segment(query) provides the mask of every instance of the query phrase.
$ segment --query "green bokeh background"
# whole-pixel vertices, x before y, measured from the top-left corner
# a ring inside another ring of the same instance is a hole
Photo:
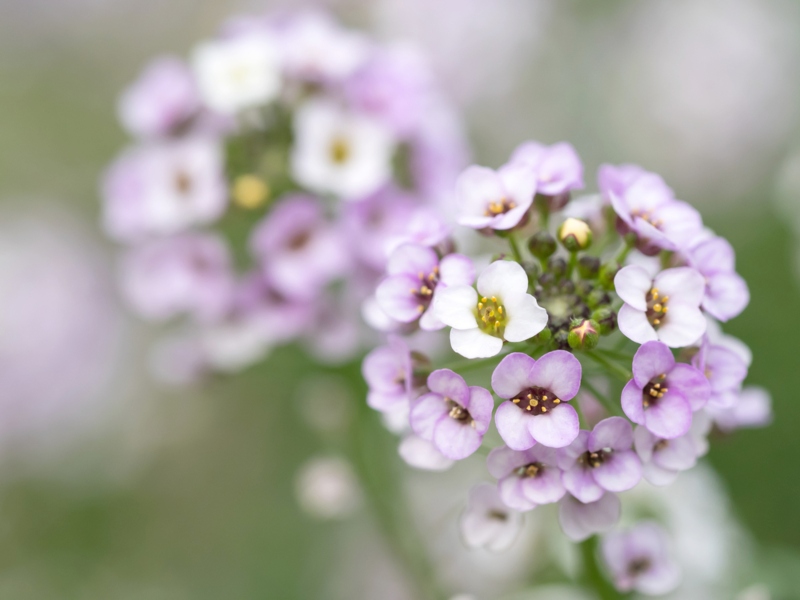
[[[235,377],[185,392],[158,389],[154,428],[165,441],[133,473],[112,483],[81,484],[63,477],[11,473],[0,486],[0,597],[18,600],[128,598],[140,600],[244,598],[298,599],[325,598],[326,557],[336,552],[335,525],[311,521],[297,508],[293,493],[294,472],[304,460],[327,447],[303,422],[295,405],[295,388],[310,372],[301,351],[290,348],[276,352],[267,363]],[[125,141],[114,115],[115,97],[148,57],[163,51],[185,52],[194,40],[207,34],[236,5],[224,2],[177,2],[164,6],[153,1],[114,5],[78,3],[70,18],[49,15],[48,2],[28,2],[0,1],[0,202],[18,206],[43,202],[60,205],[93,225],[98,222],[97,177]],[[771,198],[782,149],[774,148],[775,166],[737,198],[705,199],[709,225],[731,240],[738,253],[738,268],[750,285],[753,300],[745,313],[725,329],[749,343],[756,356],[748,382],[769,388],[774,397],[775,423],[768,429],[742,432],[714,444],[709,460],[724,478],[738,516],[764,548],[773,575],[788,583],[798,577],[792,552],[800,547],[800,445],[797,434],[800,408],[797,398],[800,289],[794,263],[795,234],[772,208]],[[609,21],[627,5],[612,2],[608,11],[593,10],[588,3],[570,3],[566,18],[582,18],[570,35],[544,50],[545,55],[574,52],[583,30],[597,20]],[[170,428],[196,409],[205,415],[205,425],[194,435],[169,444]],[[576,111],[571,122],[596,129],[591,108],[566,102],[563,111]],[[64,461],[78,460],[107,474],[104,459],[88,450]],[[616,150],[598,139],[593,147],[578,150],[617,161]],[[479,137],[475,140],[478,159],[493,165],[500,160]],[[343,371],[354,394],[364,394],[355,364]],[[546,142],[572,136],[572,131],[554,132],[545,123]],[[150,335],[144,326],[133,324],[138,343]],[[113,245],[100,242],[110,258]],[[690,201],[691,190],[677,190]],[[134,359],[144,363],[144,349]],[[538,137],[535,127],[525,134]]]

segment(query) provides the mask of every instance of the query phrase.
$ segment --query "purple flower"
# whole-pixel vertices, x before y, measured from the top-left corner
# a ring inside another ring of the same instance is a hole
[[[605,164],[598,169],[598,186],[603,197],[610,201],[612,194],[620,198],[625,198],[628,190],[636,183],[637,187],[631,197],[631,202],[637,202],[634,208],[643,209],[652,208],[673,198],[674,194],[659,175],[647,171],[638,165],[630,164],[615,165]]]
[[[592,431],[580,431],[577,438],[568,446],[558,451],[558,464],[564,470],[563,483],[566,489],[581,502],[587,503],[599,500],[606,492],[621,492],[631,489],[640,481],[642,472],[640,459],[632,449],[633,441],[633,433],[630,423],[621,417],[610,417],[599,422]]]
[[[379,285],[376,291],[376,298],[382,310],[393,319],[403,323],[409,323],[419,320],[420,327],[425,330],[436,330],[444,327],[444,323],[439,320],[431,309],[432,303],[441,290],[450,286],[471,286],[475,276],[474,265],[468,257],[460,254],[451,254],[440,260],[436,252],[428,247],[412,244],[406,244],[396,249],[389,259],[387,267],[388,276]]]
[[[433,441],[426,440],[419,436],[414,434],[409,434],[404,437],[398,448],[398,452],[402,459],[409,465],[418,469],[430,471],[443,471],[448,469],[454,464],[453,460],[446,457],[439,451]]]
[[[538,444],[525,451],[516,451],[506,446],[494,448],[487,457],[487,466],[491,475],[499,480],[498,487],[501,498],[510,507],[520,511],[528,511],[539,505],[557,502],[565,495],[565,489],[562,483],[561,471],[557,463],[556,450]]]
[[[652,341],[642,345],[633,358],[633,379],[623,388],[621,401],[624,412],[633,422],[644,426],[654,434],[665,439],[673,439],[688,433],[692,421],[692,412],[705,406],[711,394],[711,388],[703,372],[690,365],[676,362],[669,348],[664,343]]]
[[[536,193],[548,196],[555,196],[584,188],[583,171],[583,166],[577,153],[571,144],[563,142],[548,146],[535,142],[525,142],[516,148],[511,157],[509,164],[522,164],[532,171],[536,173]]]
[[[688,255],[689,263],[703,275],[706,283],[704,299],[702,305],[707,312],[720,321],[726,321],[739,315],[749,303],[750,297],[748,286],[741,276],[735,272],[735,254],[733,248],[724,238],[714,237],[703,241],[689,250]]]
[[[491,421],[494,404],[492,396],[486,389],[475,386],[468,386],[461,376],[448,369],[441,369],[433,372],[428,376],[427,383],[430,392],[423,395],[413,403],[410,414],[410,423],[414,432],[424,439],[433,441],[434,445],[444,456],[453,460],[460,460],[473,454],[480,446]]]
[[[112,164],[103,181],[105,230],[113,237],[122,241],[135,241],[154,235],[170,235],[197,225],[209,224],[221,216],[227,205],[227,192],[223,172],[222,157],[218,141],[203,137],[194,137],[175,141],[152,143],[134,148],[124,153]]]
[[[405,343],[399,338],[395,336],[390,336],[387,345],[378,347],[370,352],[365,358],[362,364],[362,374],[367,383],[369,389],[367,400],[369,406],[382,412],[389,412],[410,401],[413,375],[411,353]]]
[[[189,313],[198,319],[206,321],[220,317],[226,309],[233,290],[233,279],[228,249],[220,239],[210,234],[185,234],[154,241],[130,250],[122,262],[122,276],[124,293],[137,312],[148,319],[165,320],[181,313]]]
[[[457,194],[460,205],[458,224],[477,229],[508,230],[518,225],[530,208],[536,191],[536,174],[523,164],[509,164],[496,171],[485,167],[469,166],[459,177],[457,183]]]
[[[639,237],[638,248],[648,254],[656,254],[660,249],[675,250],[684,247],[693,240],[702,229],[702,219],[698,211],[686,203],[675,199],[672,191],[658,175],[645,172],[635,175],[635,167],[628,167],[625,171],[613,173],[606,171],[601,182],[601,190],[609,199],[621,222],[623,231],[633,231]]]
[[[681,581],[680,569],[669,553],[669,541],[661,526],[651,522],[642,522],[624,532],[617,532],[606,535],[602,542],[602,551],[603,557],[618,590],[625,592],[634,590],[647,595],[662,595],[674,590]]]
[[[316,296],[323,287],[345,272],[348,266],[348,258],[340,234],[325,218],[320,202],[313,197],[296,194],[284,197],[256,228],[251,237],[250,244],[253,254],[259,257],[263,273],[281,293],[289,297],[307,299]]]
[[[709,407],[723,409],[732,407],[735,403],[744,380],[748,372],[748,366],[741,354],[731,347],[712,343],[706,338],[701,345],[699,352],[693,357],[692,364],[703,373],[710,383],[711,394],[708,403]]]
[[[642,471],[645,479],[652,484],[658,486],[664,486],[673,483],[680,472],[690,469],[696,465],[697,458],[705,454],[708,449],[707,435],[711,425],[711,420],[703,412],[695,413],[690,431],[683,435],[672,439],[662,438],[653,434],[645,427],[638,425],[634,432],[634,445],[643,465]]]
[[[610,530],[619,521],[621,510],[621,504],[616,494],[606,492],[601,498],[593,502],[583,503],[570,494],[566,494],[559,504],[559,522],[563,531],[567,537],[576,542],[580,542],[596,534]]]
[[[199,96],[191,73],[187,65],[180,59],[170,56],[165,56],[153,60],[145,69],[134,83],[125,90],[119,102],[119,114],[121,122],[132,135],[143,138],[164,136],[173,132],[189,120],[199,108],[200,104]]]
[[[494,356],[500,352],[504,341],[519,342],[535,336],[545,328],[548,318],[546,310],[540,307],[535,297],[528,293],[528,278],[523,268],[516,262],[500,260],[490,264],[477,279],[477,291],[469,285],[453,285],[443,289],[437,294],[434,309],[435,316],[451,328],[450,339],[453,350],[468,358],[480,358]]]
[[[492,374],[492,387],[498,396],[507,400],[497,408],[495,420],[499,434],[510,448],[520,451],[533,447],[536,442],[552,448],[565,447],[574,441],[579,431],[579,418],[574,408],[566,403],[578,393],[581,380],[581,364],[573,355],[565,351],[558,350],[546,354],[538,360],[521,353],[512,353],[503,358]]]
[[[765,390],[758,387],[747,387],[740,392],[732,406],[723,408],[712,406],[707,407],[706,411],[720,430],[727,433],[743,428],[754,428],[766,426],[772,421],[771,395]]]
[[[630,339],[641,344],[653,340],[659,340],[671,347],[684,347],[697,342],[706,330],[706,321],[699,307],[703,300],[705,291],[705,281],[702,275],[692,268],[686,267],[667,269],[652,278],[643,267],[632,265],[623,268],[617,274],[614,281],[617,294],[625,303],[618,313],[618,324],[621,332]]]
[[[496,486],[487,483],[483,483],[473,487],[469,493],[467,506],[460,518],[460,528],[463,539],[466,545],[471,548],[485,548],[494,552],[498,552],[508,549],[515,541],[522,527],[523,521],[522,514],[506,506],[501,499]]]

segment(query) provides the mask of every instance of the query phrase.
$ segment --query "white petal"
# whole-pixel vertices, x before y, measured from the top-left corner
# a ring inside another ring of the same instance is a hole
[[[478,300],[477,292],[471,286],[454,286],[441,289],[436,292],[433,304],[434,315],[445,324],[456,329],[468,329],[477,327],[477,322],[475,314]]]
[[[483,296],[488,297],[496,296],[501,303],[515,304],[527,293],[528,285],[528,278],[523,268],[517,263],[503,260],[499,260],[492,263],[482,272],[477,281],[478,292]]]
[[[699,272],[689,266],[664,270],[654,278],[653,284],[659,291],[660,295],[669,297],[671,302],[679,302],[694,306],[700,306],[705,294],[705,280]]]
[[[518,342],[526,340],[536,335],[546,327],[548,320],[548,315],[546,310],[538,305],[537,299],[530,294],[526,294],[513,304],[506,303],[505,307],[508,315],[508,321],[504,333],[504,338],[510,342]]]
[[[647,302],[646,297],[653,285],[653,281],[648,273],[643,267],[636,265],[631,265],[621,269],[617,274],[614,281],[617,294],[627,304],[641,311],[647,310]]]
[[[645,312],[640,311],[628,304],[624,304],[619,312],[618,319],[618,325],[621,332],[628,338],[637,343],[641,344],[659,339],[655,330],[647,319]]]
[[[451,345],[454,351],[468,359],[482,358],[486,358],[497,355],[501,351],[503,343],[502,339],[487,334],[476,327],[471,329],[451,329],[450,336]]]
[[[668,317],[657,331],[658,340],[673,348],[685,347],[693,344],[699,340],[705,332],[707,323],[700,309],[693,305],[679,304],[670,303]]]

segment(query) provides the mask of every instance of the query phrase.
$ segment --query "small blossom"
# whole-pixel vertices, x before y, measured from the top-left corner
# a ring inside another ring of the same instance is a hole
[[[515,450],[524,451],[539,443],[552,448],[559,448],[569,445],[578,436],[579,422],[577,411],[567,403],[579,392],[581,378],[581,364],[573,355],[565,351],[558,350],[546,354],[538,360],[521,353],[512,353],[502,359],[492,375],[492,387],[498,396],[507,400],[498,407],[495,417],[498,432],[508,446]]]
[[[140,137],[154,137],[167,135],[185,123],[193,116],[200,106],[199,96],[191,73],[187,65],[178,58],[167,56],[152,61],[134,83],[125,90],[119,102],[119,114],[121,122],[132,135]]]
[[[617,532],[606,535],[602,542],[602,556],[611,573],[617,589],[623,592],[636,591],[646,595],[662,595],[674,590],[681,581],[680,569],[669,553],[669,540],[661,527],[651,522],[643,522],[624,532]]]
[[[410,424],[415,433],[424,439],[433,441],[434,445],[444,456],[453,460],[460,460],[471,455],[479,448],[490,423],[494,404],[491,394],[483,388],[475,386],[468,386],[461,376],[448,369],[440,369],[428,375],[427,384],[430,391],[413,402],[410,414]]]
[[[284,197],[280,202],[256,227],[251,236],[250,244],[252,253],[258,257],[263,273],[280,292],[288,297],[308,299],[316,296],[323,287],[345,272],[348,264],[348,257],[339,232],[325,219],[320,202],[313,197],[297,194]]]
[[[473,262],[464,255],[451,254],[440,260],[436,252],[428,247],[412,244],[406,244],[396,249],[389,259],[387,267],[388,276],[381,282],[376,291],[376,297],[381,308],[392,318],[405,324],[419,320],[420,327],[425,330],[441,329],[445,325],[436,318],[431,307],[437,296],[442,290],[450,286],[471,286],[475,275]]]
[[[467,546],[471,548],[485,548],[494,552],[499,552],[507,549],[512,546],[522,528],[523,520],[522,514],[507,507],[500,498],[497,487],[488,483],[482,483],[472,488],[469,493],[467,506],[460,518],[460,528],[463,539]]]
[[[643,426],[637,426],[634,432],[634,443],[637,453],[643,464],[642,472],[645,479],[652,484],[658,486],[669,485],[674,482],[680,472],[688,470],[695,466],[698,458],[707,452],[708,444],[706,437],[711,424],[711,419],[701,412],[695,414],[690,431],[683,435],[676,438],[669,439],[658,437]]]
[[[559,503],[559,522],[563,532],[567,537],[576,542],[580,542],[596,534],[606,532],[615,526],[619,520],[621,512],[621,504],[617,495],[613,493],[606,493],[594,502],[583,503],[570,494],[566,494]]]
[[[621,492],[631,489],[640,481],[642,472],[640,459],[632,449],[633,441],[633,433],[630,423],[621,417],[610,417],[599,422],[592,431],[581,431],[576,439],[568,446],[558,451],[558,464],[564,470],[563,483],[567,490],[580,501],[585,503],[597,501],[607,492]]]
[[[369,388],[367,399],[368,405],[377,410],[384,412],[389,412],[398,405],[402,406],[410,401],[412,385],[412,360],[410,351],[404,342],[396,336],[390,336],[387,345],[378,347],[370,352],[365,358],[362,364],[362,374]]]
[[[519,224],[531,206],[536,189],[535,173],[522,164],[509,164],[496,171],[485,167],[471,166],[460,175],[457,182],[457,195],[460,208],[458,224],[477,229],[491,228],[497,230],[508,230]]]
[[[168,235],[180,232],[192,226],[212,223],[223,213],[227,204],[227,192],[223,176],[222,155],[217,141],[203,137],[194,137],[176,141],[152,143],[129,150],[117,159],[106,174],[103,184],[105,228],[110,235],[122,241],[134,241],[154,235]]]
[[[723,322],[740,315],[749,302],[750,298],[748,286],[741,276],[735,272],[735,256],[734,251],[730,244],[723,238],[715,236],[700,243],[690,249],[688,253],[689,264],[700,272],[706,283],[704,300],[702,305],[703,309],[715,318]]]
[[[453,465],[455,461],[443,455],[438,449],[433,441],[424,439],[416,434],[409,434],[404,437],[398,448],[398,452],[401,458],[409,465],[418,469],[430,471],[444,471],[448,469]]]
[[[523,512],[530,510],[539,505],[557,502],[565,495],[565,489],[562,483],[561,470],[557,465],[556,451],[540,444],[524,451],[516,451],[506,446],[494,448],[487,457],[487,466],[491,475],[499,480],[498,487],[501,498],[510,507]]]
[[[318,83],[339,82],[353,74],[365,61],[369,54],[369,44],[363,35],[343,29],[324,13],[310,12],[291,20],[281,33],[281,51],[280,55],[282,68],[287,77],[307,82]]]
[[[709,406],[706,410],[719,430],[727,433],[744,428],[755,428],[767,426],[772,420],[772,402],[770,392],[758,387],[746,387],[738,395],[732,406],[725,408]]]
[[[674,198],[674,194],[659,175],[648,172],[638,165],[632,164],[613,165],[605,164],[598,169],[598,186],[602,195],[609,202],[612,195],[622,198],[626,198],[628,189],[637,184],[636,190],[632,195],[632,200],[638,203],[632,208],[642,210],[651,209],[660,204]]]
[[[686,434],[689,430],[692,420],[692,412],[703,408],[711,395],[711,386],[702,371],[690,365],[676,362],[670,349],[661,342],[651,341],[642,345],[636,353],[633,360],[633,378],[623,389],[621,403],[625,414],[635,423],[643,425],[654,434],[665,439],[672,439]]]
[[[357,510],[362,501],[362,496],[358,481],[349,462],[339,457],[317,457],[309,461],[301,467],[296,480],[296,493],[299,504],[311,516],[322,519],[340,519],[351,515]]]
[[[209,234],[184,234],[179,236],[154,241],[132,249],[125,257],[122,264],[122,282],[124,293],[137,312],[146,318],[156,320],[165,320],[181,313],[190,313],[201,322],[220,317],[226,309],[233,289],[231,266],[227,248],[221,240]]]
[[[548,196],[556,196],[584,188],[583,173],[583,166],[577,153],[571,144],[563,142],[548,146],[535,142],[526,142],[517,147],[513,153],[509,162],[513,164],[522,164],[535,173],[537,178],[536,189],[537,193]]]
[[[315,192],[323,194],[333,194],[347,200],[359,200],[374,192],[390,179],[395,141],[386,127],[376,120],[367,116],[347,112],[330,102],[323,100],[311,100],[300,107],[294,117],[295,142],[291,156],[292,172],[297,181]]]
[[[707,406],[721,409],[729,408],[734,405],[748,372],[748,366],[742,355],[733,348],[711,343],[707,337],[701,345],[700,349],[693,359],[692,364],[704,374],[710,384],[711,392]]]
[[[279,54],[275,45],[267,35],[248,34],[203,43],[193,50],[192,62],[201,96],[208,107],[221,113],[230,114],[246,109],[267,104],[278,96],[280,88]]]
[[[630,339],[641,344],[653,340],[658,340],[673,348],[691,345],[701,338],[706,328],[706,321],[699,307],[704,298],[705,280],[695,269],[683,267],[664,270],[653,278],[641,266],[631,265],[619,270],[614,280],[617,294],[625,303],[618,313],[618,325],[623,334]]]
[[[528,276],[518,263],[500,260],[493,263],[482,272],[477,281],[477,291],[470,286],[451,286],[441,290],[434,303],[434,314],[440,321],[451,327],[450,340],[454,351],[468,358],[477,358],[493,356],[500,352],[504,341],[517,342],[527,340],[542,331],[547,323],[547,311],[539,306],[536,298],[528,293]]]

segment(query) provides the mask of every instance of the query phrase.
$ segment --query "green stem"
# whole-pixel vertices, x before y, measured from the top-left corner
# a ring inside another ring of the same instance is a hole
[[[601,600],[619,600],[623,597],[604,576],[601,570],[597,560],[598,536],[593,536],[580,543],[581,554],[583,565],[582,579],[586,587],[594,591]]]
[[[586,356],[605,367],[621,380],[626,383],[634,377],[631,372],[623,367],[592,351],[582,354]]]
[[[617,360],[632,361],[633,355],[616,350],[603,348],[595,348],[593,351],[607,357],[611,359]]]
[[[635,243],[635,238],[632,236],[626,236],[625,241],[625,245],[620,251],[615,258],[615,260],[619,265],[623,265],[629,254],[634,247]]]
[[[589,382],[587,378],[584,378],[581,383],[581,386],[586,388],[603,406],[611,415],[622,416],[621,407],[615,405],[613,401],[604,394],[599,391],[594,385]]]
[[[512,255],[519,264],[523,262],[520,245],[518,239],[513,231],[508,234],[508,240]]]
[[[571,279],[575,268],[577,264],[577,252],[571,252],[567,268],[566,277],[567,279]]]

